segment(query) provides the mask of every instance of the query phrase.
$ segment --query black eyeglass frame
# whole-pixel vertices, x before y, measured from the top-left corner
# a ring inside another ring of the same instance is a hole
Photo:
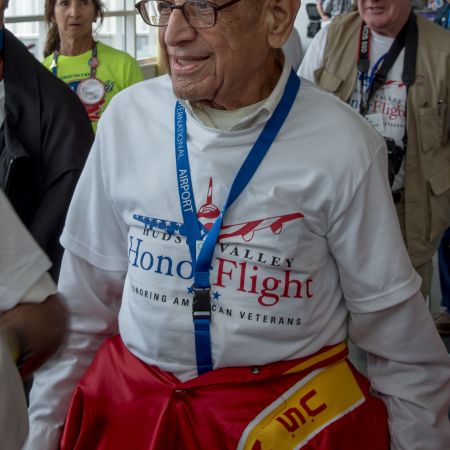
[[[205,0],[214,10],[214,20],[212,25],[204,27],[197,27],[192,25],[189,20],[185,13],[185,4],[193,2],[197,2],[200,0],[186,0],[183,4],[179,5],[173,4],[163,0],[140,0],[135,6],[143,20],[147,24],[158,28],[167,26],[169,24],[161,25],[156,25],[148,22],[145,17],[147,15],[144,11],[145,5],[151,1],[159,2],[160,3],[164,3],[170,7],[170,15],[175,9],[181,10],[185,19],[189,25],[193,27],[193,28],[206,29],[214,27],[217,21],[218,12],[241,1],[242,0],[231,0],[221,5],[218,5],[212,2]]]

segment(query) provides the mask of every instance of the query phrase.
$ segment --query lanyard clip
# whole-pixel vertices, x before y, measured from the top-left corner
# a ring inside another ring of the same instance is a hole
[[[194,286],[193,291],[194,295],[193,296],[193,305],[192,309],[193,313],[193,319],[206,319],[210,320],[211,314],[211,303],[210,288],[195,288]]]

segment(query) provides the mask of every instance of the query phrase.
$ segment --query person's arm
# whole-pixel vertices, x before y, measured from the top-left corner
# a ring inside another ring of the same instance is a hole
[[[450,427],[448,418],[450,390],[450,362],[442,341],[438,334],[420,291],[412,296],[394,307],[370,313],[352,313],[349,325],[350,338],[357,345],[368,353],[368,374],[372,387],[380,394],[388,409],[391,440],[391,450],[447,449],[450,442]]]
[[[323,60],[324,52],[327,40],[327,33],[328,27],[324,27],[318,32],[310,44],[303,58],[302,62],[298,71],[299,76],[308,80],[314,83],[315,81],[314,72],[323,65]]]
[[[26,410],[26,401],[21,380],[16,365],[20,365],[23,376],[32,371],[57,350],[63,340],[66,324],[66,315],[60,299],[56,294],[56,287],[47,271],[50,266],[50,262],[23,224],[1,190],[0,191],[0,364],[0,433],[2,445],[9,449],[20,448],[28,432],[28,418]]]
[[[7,311],[0,316],[0,331],[11,352],[13,359],[21,366],[21,375],[26,375],[34,371],[57,350],[63,341],[65,333],[67,320],[66,311],[58,295],[54,294],[50,296],[41,303],[20,303],[12,309]]]
[[[91,362],[97,350],[105,338],[118,333],[118,313],[121,302],[124,280],[128,263],[126,246],[127,228],[114,206],[109,193],[109,185],[105,179],[105,165],[113,158],[112,154],[105,156],[100,147],[104,130],[100,120],[95,142],[79,181],[72,200],[61,242],[65,250],[62,261],[58,289],[64,299],[69,315],[68,333],[65,346],[39,370],[35,374],[33,386],[30,395],[30,433],[25,449],[30,450],[53,450],[58,448],[61,431],[75,386]]]
[[[450,441],[450,425],[447,417],[450,406],[450,359],[436,331],[428,310],[419,292],[421,281],[413,269],[404,245],[386,176],[387,170],[386,146],[381,145],[368,170],[347,207],[332,224],[327,236],[331,251],[337,263],[345,302],[350,314],[349,331],[350,338],[359,347],[368,352],[368,373],[372,386],[386,403],[392,443],[391,450],[407,450],[442,449],[447,448]]]
[[[35,373],[33,386],[30,395],[30,433],[23,450],[58,450],[61,429],[64,422],[72,393],[77,383],[89,365],[99,347],[105,338],[118,333],[117,317],[122,294],[124,273],[99,269],[67,251],[64,252],[58,288],[64,296],[69,314],[69,330],[66,343],[61,350]]]
[[[317,9],[320,16],[322,20],[326,21],[330,18],[328,14],[324,11],[323,4],[323,0],[318,0],[317,3]]]

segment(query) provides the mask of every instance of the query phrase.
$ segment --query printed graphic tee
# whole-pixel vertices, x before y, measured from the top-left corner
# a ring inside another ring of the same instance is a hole
[[[385,137],[393,138],[398,146],[403,148],[403,137],[405,132],[406,114],[406,99],[407,95],[406,88],[402,80],[402,75],[404,56],[403,48],[388,74],[386,82],[374,94],[369,104],[369,111],[366,117],[375,130]],[[323,65],[323,58],[327,37],[327,29],[323,29],[316,37],[306,55],[299,70],[300,76],[314,82],[314,71]],[[379,67],[395,39],[370,32],[370,66],[367,79],[374,75],[374,68]],[[352,108],[359,112],[361,97],[361,85],[359,80],[355,80],[354,90],[348,102]],[[392,191],[396,191],[404,188],[404,160],[394,180]],[[365,88],[367,89],[369,80],[365,79]]]
[[[97,42],[97,57],[99,61],[96,76],[104,85],[104,94],[100,100],[94,104],[89,104],[83,103],[91,121],[94,131],[96,131],[97,123],[112,97],[120,91],[133,84],[142,81],[143,77],[137,61],[128,54],[122,51],[115,49],[100,42]],[[79,83],[90,77],[90,68],[88,62],[92,55],[92,49],[82,54],[75,56],[69,56],[59,55],[57,61],[57,76],[66,83],[76,94]],[[53,58],[53,53],[44,59],[43,63],[50,71],[51,69]]]
[[[226,213],[214,254],[210,276],[212,303],[211,339],[214,368],[255,365],[304,356],[346,339],[348,309],[353,312],[369,312],[383,309],[413,295],[419,289],[420,281],[411,266],[403,245],[386,177],[387,164],[383,141],[360,116],[333,96],[304,81],[293,107],[279,135],[248,185]],[[187,244],[178,193],[174,125],[175,100],[169,78],[165,76],[141,83],[116,96],[105,113],[109,119],[100,122],[96,140],[74,196],[61,242],[70,254],[97,268],[125,279],[119,315],[120,334],[129,350],[146,363],[156,365],[184,380],[196,376],[192,301],[193,267]],[[208,230],[224,204],[234,177],[277,103],[291,68],[286,64],[278,86],[247,127],[245,118],[228,132],[206,127],[187,109],[187,139],[194,197],[185,200],[195,203],[197,216]],[[73,309],[83,308],[83,315],[74,315],[75,322],[87,315],[94,329],[96,299],[82,304],[74,298]],[[330,125],[337,132],[332,143],[320,122],[324,108],[329,111]],[[59,280],[62,287],[76,284],[77,274],[67,270]],[[369,206],[385,200],[386,207],[374,209]],[[85,329],[86,323],[73,323],[75,329]],[[397,268],[386,275],[386,264]],[[148,113],[148,104],[154,104],[153,114]],[[121,120],[122,112],[127,110],[127,121]]]

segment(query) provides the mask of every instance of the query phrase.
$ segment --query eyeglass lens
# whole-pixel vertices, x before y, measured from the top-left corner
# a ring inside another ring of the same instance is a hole
[[[215,20],[215,11],[213,7],[209,2],[202,0],[189,0],[181,5],[187,22],[193,27],[198,28],[204,28],[213,27]],[[141,4],[140,11],[144,21],[153,26],[167,26],[173,6],[167,2],[155,0],[151,0]]]

